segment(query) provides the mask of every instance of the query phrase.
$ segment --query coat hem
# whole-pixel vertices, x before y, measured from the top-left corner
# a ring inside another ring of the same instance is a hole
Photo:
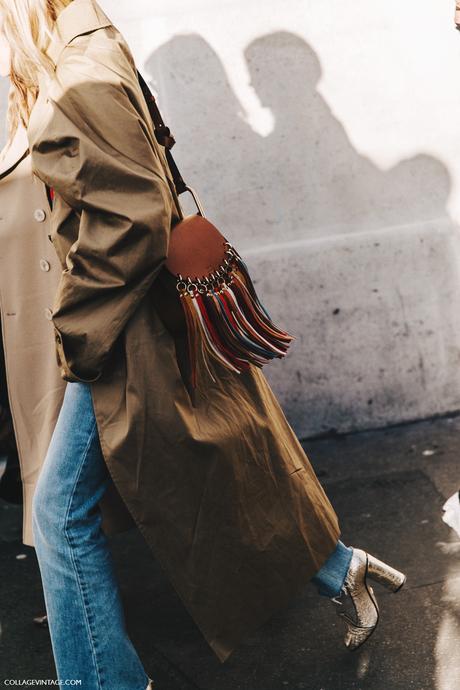
[[[208,643],[218,658],[221,663],[224,663],[244,641],[248,637],[256,632],[263,626],[275,615],[280,612],[294,600],[301,592],[303,587],[305,587],[311,583],[311,579],[322,567],[333,553],[341,536],[341,532],[339,530],[337,538],[331,546],[331,550],[324,558],[319,560],[320,564],[319,566],[311,576],[305,578],[305,582],[301,582],[298,586],[291,590],[288,596],[284,602],[280,602],[278,606],[268,610],[266,617],[259,620],[258,623],[251,628],[248,628],[239,641],[235,642],[228,652],[224,656],[219,654],[212,646],[208,641]]]
[[[310,577],[306,576],[305,581],[290,591],[285,601],[273,608],[267,610],[267,615],[253,626],[248,628],[240,638],[229,645],[217,643],[209,640],[187,604],[175,582],[174,578],[164,566],[162,560],[157,553],[146,533],[144,527],[130,507],[129,502],[125,499],[124,492],[118,483],[114,472],[107,459],[110,455],[106,446],[103,434],[103,426],[99,418],[93,386],[97,384],[90,384],[95,416],[97,424],[101,448],[105,463],[112,479],[135,524],[153,555],[166,575],[183,605],[207,644],[216,656],[220,663],[225,663],[246,637],[254,633],[274,615],[289,603],[295,596],[299,594],[303,586],[307,586],[311,579],[327,560],[335,549],[341,533],[337,526],[332,530],[331,535],[337,533],[337,538],[331,537],[331,545],[330,550],[318,560],[319,565],[315,568]],[[223,654],[221,650],[226,650]]]
[[[7,352],[4,321],[3,305],[0,292],[0,338],[2,339],[3,347],[3,353],[5,369],[5,380],[13,430],[14,436],[16,441],[16,445],[22,483],[22,492],[23,506],[25,506],[26,502],[25,488],[23,479],[24,473],[24,459],[21,445],[18,440],[19,438],[17,423],[15,416],[16,412],[12,403],[12,399],[10,393],[11,388],[9,378],[8,354]],[[22,535],[24,536],[25,530],[25,513],[23,519]]]

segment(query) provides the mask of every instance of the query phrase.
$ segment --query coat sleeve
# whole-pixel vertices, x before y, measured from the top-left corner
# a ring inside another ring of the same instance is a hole
[[[49,121],[32,147],[32,160],[35,174],[55,190],[57,202],[61,198],[79,220],[78,236],[68,248],[53,311],[57,355],[62,377],[69,381],[95,381],[101,376],[104,363],[121,332],[152,284],[167,256],[173,201],[159,157],[152,140],[153,134],[147,126],[138,100],[143,97],[133,76],[130,82],[120,76],[120,66],[100,64],[84,55],[66,60],[58,72],[59,89],[50,90],[48,99]],[[56,231],[56,242],[64,246],[68,239],[64,222]],[[121,65],[129,73],[131,66]]]

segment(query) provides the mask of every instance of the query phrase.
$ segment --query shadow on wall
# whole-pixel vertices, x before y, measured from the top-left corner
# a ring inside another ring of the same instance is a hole
[[[184,177],[201,192],[208,212],[240,246],[250,247],[256,244],[295,240],[409,224],[447,217],[446,206],[450,188],[449,174],[444,165],[433,157],[420,154],[384,172],[354,149],[343,127],[317,89],[322,72],[318,56],[302,38],[287,32],[276,32],[259,38],[247,46],[245,56],[251,77],[251,84],[263,105],[271,109],[275,120],[274,131],[267,137],[260,136],[246,123],[240,104],[232,90],[217,54],[200,35],[178,35],[153,52],[147,61],[146,68],[159,95],[160,106],[178,141],[175,156],[183,169]]]
[[[287,32],[277,32],[257,38],[244,50],[252,85],[263,106],[272,109],[275,125],[267,138],[253,132],[215,51],[198,35],[177,35],[152,53],[145,64],[159,94],[160,107],[178,142],[173,152],[188,182],[199,191],[209,216],[247,258],[261,295],[274,320],[297,336],[290,356],[266,372],[291,423],[300,436],[307,437],[332,430],[346,431],[374,427],[460,409],[458,362],[460,350],[458,232],[445,210],[451,185],[446,167],[432,156],[418,155],[384,171],[354,149],[344,128],[318,90],[322,67],[315,53],[301,37]],[[327,244],[310,240],[332,238]],[[0,108],[7,104],[0,97]]]
[[[6,142],[6,120],[7,102],[9,86],[9,80],[4,77],[0,77],[0,152]]]
[[[264,238],[268,245],[281,237],[285,241],[346,232],[373,229],[445,217],[450,185],[448,172],[442,163],[427,155],[420,155],[400,163],[385,173],[354,149],[344,129],[317,89],[321,74],[321,65],[315,53],[302,38],[287,32],[277,32],[258,38],[247,47],[245,54],[253,86],[263,106],[270,108],[275,118],[274,131],[267,137],[260,136],[245,122],[245,114],[228,81],[222,64],[213,49],[198,35],[177,36],[152,53],[145,65],[160,96],[160,106],[178,141],[175,155],[190,183],[198,188],[212,216],[242,245],[250,246]],[[0,77],[0,149],[4,143],[8,80]]]

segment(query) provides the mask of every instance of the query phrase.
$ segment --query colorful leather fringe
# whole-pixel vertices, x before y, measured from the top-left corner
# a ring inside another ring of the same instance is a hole
[[[216,360],[232,371],[240,373],[248,369],[251,364],[261,367],[272,359],[284,357],[294,337],[276,327],[258,298],[244,261],[233,247],[226,241],[225,246],[225,259],[219,268],[208,276],[197,278],[177,276],[177,286],[185,315],[187,327],[192,386],[196,388],[198,348],[201,348],[207,371],[212,375],[210,368],[211,360]]]

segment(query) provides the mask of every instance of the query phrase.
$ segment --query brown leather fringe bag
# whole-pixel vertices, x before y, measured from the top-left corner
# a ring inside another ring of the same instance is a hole
[[[176,337],[187,336],[188,350],[189,382],[193,390],[197,384],[197,360],[201,353],[205,365],[212,378],[211,365],[215,361],[234,372],[241,373],[252,365],[261,367],[272,359],[284,357],[294,336],[275,326],[257,295],[246,265],[236,250],[213,224],[205,218],[203,208],[195,191],[185,183],[171,154],[171,149],[175,141],[169,129],[164,123],[154,97],[139,71],[138,78],[151,115],[157,140],[164,147],[167,160],[178,196],[185,192],[190,192],[199,212],[186,216],[174,226],[171,233],[167,259],[155,282],[155,288],[152,292],[156,310],[168,330]]]

